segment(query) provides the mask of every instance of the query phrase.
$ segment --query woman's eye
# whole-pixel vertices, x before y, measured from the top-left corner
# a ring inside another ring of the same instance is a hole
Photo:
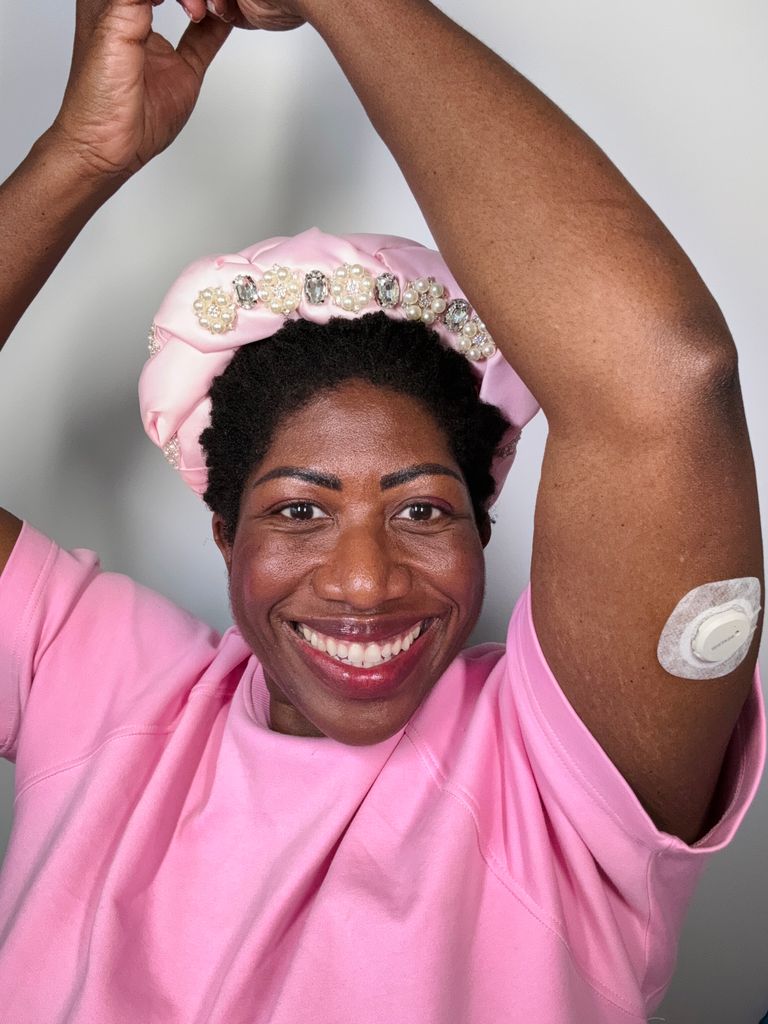
[[[427,522],[434,521],[441,517],[444,513],[441,509],[427,502],[416,502],[409,505],[399,513],[396,518],[409,520],[413,522]]]
[[[295,502],[278,510],[280,515],[293,520],[306,521],[325,517],[325,513],[317,506],[308,502]]]

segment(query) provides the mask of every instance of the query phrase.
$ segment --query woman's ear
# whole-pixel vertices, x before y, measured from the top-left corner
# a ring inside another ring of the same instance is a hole
[[[231,569],[232,546],[227,539],[227,533],[224,522],[219,513],[214,513],[212,519],[212,532],[214,540],[225,561],[228,573]]]

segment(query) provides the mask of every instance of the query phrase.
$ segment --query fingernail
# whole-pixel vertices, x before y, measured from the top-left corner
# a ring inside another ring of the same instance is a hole
[[[195,16],[190,10],[187,4],[183,0],[179,0],[185,12],[192,22],[198,23],[203,20],[204,16]]]

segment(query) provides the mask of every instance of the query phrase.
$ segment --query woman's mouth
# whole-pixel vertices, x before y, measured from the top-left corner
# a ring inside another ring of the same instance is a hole
[[[298,652],[306,663],[311,666],[315,677],[336,693],[351,699],[386,699],[392,697],[411,676],[425,654],[421,646],[436,619],[428,618],[417,622],[398,633],[372,640],[365,639],[362,630],[356,636],[354,630],[347,627],[344,637],[327,635],[298,620],[290,624],[298,645]]]
[[[351,642],[324,635],[299,622],[294,624],[294,628],[299,635],[314,648],[329,655],[337,661],[357,667],[370,668],[392,660],[408,650],[413,642],[419,637],[426,627],[428,620],[423,620],[410,629],[378,642]]]

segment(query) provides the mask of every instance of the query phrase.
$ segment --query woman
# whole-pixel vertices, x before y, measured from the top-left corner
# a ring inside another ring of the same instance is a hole
[[[707,855],[731,839],[753,796],[764,760],[756,616],[730,659],[695,671],[667,660],[663,640],[682,600],[702,586],[762,578],[757,498],[732,342],[714,301],[669,234],[593,144],[524,79],[423,0],[291,0],[187,9],[195,20],[175,55],[151,34],[148,2],[81,1],[73,72],[60,116],[1,194],[5,237],[2,309],[7,334],[80,227],[121,182],[168,143],[190,112],[201,76],[227,33],[221,16],[268,29],[310,22],[329,45],[410,183],[453,276],[447,294],[462,292],[546,413],[550,429],[539,492],[531,584],[515,608],[507,645],[462,650],[482,603],[482,553],[512,378],[489,410],[478,402],[474,375],[505,364],[488,349],[482,369],[382,304],[336,320],[310,311],[230,347],[221,310],[192,268],[171,288],[141,385],[145,426],[185,472],[191,447],[179,406],[200,407],[191,372],[165,372],[162,357],[178,341],[177,368],[204,337],[218,354],[210,420],[200,436],[215,537],[227,564],[235,628],[221,638],[162,599],[99,568],[90,552],[68,553],[6,513],[1,524],[6,565],[0,588],[6,755],[17,761],[17,812],[0,891],[3,926],[0,996],[3,1020],[354,1021],[645,1020],[668,986],[683,912]],[[266,242],[291,252],[277,267],[311,273],[300,248],[311,241],[343,268],[365,267],[383,249],[366,235],[343,240],[314,237]],[[270,324],[238,291],[237,324]],[[262,305],[270,282],[257,250],[241,257],[259,267]]]

